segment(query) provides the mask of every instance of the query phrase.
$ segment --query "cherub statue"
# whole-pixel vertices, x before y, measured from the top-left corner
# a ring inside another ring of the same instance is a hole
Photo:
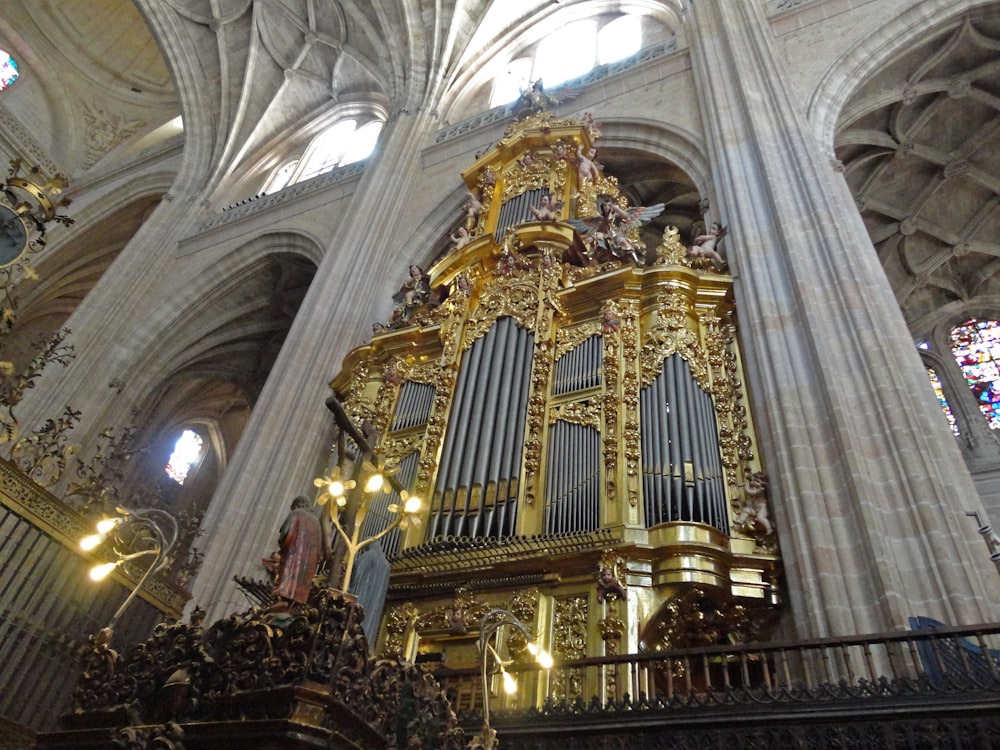
[[[497,261],[497,273],[501,276],[508,277],[513,277],[523,270],[524,266],[513,253],[505,251],[499,257]]]
[[[467,192],[468,197],[462,207],[466,217],[466,225],[470,230],[475,227],[482,210],[482,204],[478,197],[470,191]]]
[[[601,136],[600,125],[602,123],[595,122],[592,113],[586,111],[581,118],[581,122],[588,132],[592,141]]]
[[[472,237],[468,229],[463,226],[459,226],[456,231],[449,235],[452,242],[450,249],[452,251],[460,249],[472,241]]]
[[[599,179],[602,165],[596,161],[597,151],[592,146],[584,156],[582,144],[577,146],[577,154],[576,161],[578,177],[578,186],[588,181],[595,181]]]
[[[620,567],[621,560],[616,561],[605,558],[598,564],[597,587],[597,597],[599,602],[618,600],[623,600],[627,598],[625,587],[619,577],[619,571],[615,569]]]
[[[766,473],[762,471],[751,473],[748,479],[745,490],[747,495],[750,499],[755,515],[757,528],[766,536],[774,532],[773,525],[769,519],[767,502],[768,486],[768,481]]]
[[[735,524],[748,532],[756,533],[762,536],[767,536],[773,533],[774,529],[769,517],[767,501],[768,483],[766,472],[759,471],[748,475],[745,487],[746,501],[734,519]]]
[[[613,310],[609,309],[602,314],[601,321],[601,331],[602,335],[607,335],[616,333],[619,329],[621,320]]]
[[[563,201],[553,201],[549,194],[547,194],[541,197],[540,207],[529,206],[528,209],[537,220],[542,221],[560,221],[560,211],[564,203]]]
[[[398,292],[393,296],[393,300],[407,310],[414,308],[426,303],[430,297],[430,287],[429,278],[418,264],[410,264],[408,272],[408,277]]]
[[[709,258],[715,265],[719,270],[725,266],[725,261],[716,249],[728,231],[718,222],[713,222],[706,232],[695,237],[691,248],[688,253],[689,258]]]

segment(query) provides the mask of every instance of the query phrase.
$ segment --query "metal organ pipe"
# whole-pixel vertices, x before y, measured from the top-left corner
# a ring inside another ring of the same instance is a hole
[[[434,494],[443,500],[432,516],[429,533],[431,538],[438,536],[508,536],[513,528],[514,511],[507,512],[507,506],[515,503],[516,493],[511,497],[510,487],[520,470],[523,434],[533,339],[530,333],[518,327],[513,319],[504,317],[470,347],[461,367]],[[498,489],[503,485],[508,489],[502,497],[498,495],[492,507],[486,507],[491,485]],[[477,509],[471,501],[473,487],[483,488]],[[455,499],[450,503],[443,502],[448,495]]]
[[[529,207],[540,205],[542,196],[546,195],[550,192],[543,187],[526,191],[506,201],[501,207],[494,236],[495,240],[500,243],[509,228],[528,221],[535,221],[533,214],[529,211]]]
[[[513,405],[509,413],[507,434],[513,437],[507,442],[505,479],[507,479],[507,496],[501,509],[500,518],[501,523],[495,534],[506,536],[513,534],[516,521],[516,508],[515,501],[517,493],[511,493],[511,487],[519,476],[523,449],[525,425],[532,365],[532,358],[534,347],[534,335],[528,331],[518,328],[518,345],[513,378],[511,384],[515,387]]]
[[[716,416],[712,398],[694,379],[689,365],[680,355],[674,354],[664,360],[662,371],[650,385],[642,390],[640,397],[644,503],[647,527],[678,520],[710,524],[728,533],[728,521],[725,506],[724,481],[719,451]]]
[[[433,402],[435,391],[434,386],[412,381],[406,381],[402,384],[393,423],[390,429],[393,431],[405,429],[427,422]]]
[[[491,402],[492,388],[495,382],[494,364],[504,360],[505,338],[495,325],[485,336],[475,344],[483,349],[475,374],[466,416],[466,433],[462,441],[456,497],[456,506],[452,521],[453,534],[460,535],[464,533],[471,509],[472,482],[481,442],[488,451],[490,436],[484,435],[483,428],[484,414],[495,410],[495,404]],[[460,494],[462,498],[462,507],[460,512],[457,506]]]

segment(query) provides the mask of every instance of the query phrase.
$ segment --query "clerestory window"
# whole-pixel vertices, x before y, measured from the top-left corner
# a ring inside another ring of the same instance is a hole
[[[634,15],[624,15],[603,23],[596,19],[576,21],[552,33],[539,42],[532,56],[513,59],[495,79],[491,95],[490,106],[494,107],[516,101],[531,81],[540,79],[547,90],[584,75],[598,65],[607,64],[628,58],[640,50],[643,40],[641,19]]]

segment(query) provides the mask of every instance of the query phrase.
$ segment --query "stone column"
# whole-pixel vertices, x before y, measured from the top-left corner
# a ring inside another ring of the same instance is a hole
[[[926,615],[956,625],[997,619],[1000,583],[963,511],[980,507],[976,490],[953,441],[942,439],[937,408],[906,325],[843,179],[807,130],[803,104],[793,102],[784,82],[763,0],[696,0],[688,15],[688,33],[718,205],[712,215],[728,225],[727,251],[736,282],[737,304],[755,416],[762,433],[762,452],[772,483],[772,495],[796,631],[805,638],[905,628],[910,615]]]
[[[323,470],[332,437],[332,416],[323,404],[330,394],[328,384],[340,368],[345,353],[365,340],[376,310],[388,292],[387,271],[403,273],[407,262],[422,253],[421,248],[405,248],[399,210],[419,185],[420,153],[435,125],[429,114],[397,114],[387,125],[340,226],[333,237],[259,399],[239,445],[216,492],[206,518],[205,559],[195,584],[193,602],[201,602],[210,621],[246,604],[232,582],[233,575],[264,577],[260,561],[275,546],[280,523],[294,495],[313,492],[311,481]]]

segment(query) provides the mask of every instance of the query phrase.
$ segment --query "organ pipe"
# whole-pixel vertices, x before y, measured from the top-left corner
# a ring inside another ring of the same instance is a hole
[[[469,348],[459,372],[454,409],[451,416],[439,471],[431,527],[434,536],[507,536],[513,533],[516,516],[514,508],[519,470],[533,337],[508,317],[502,317]]]

